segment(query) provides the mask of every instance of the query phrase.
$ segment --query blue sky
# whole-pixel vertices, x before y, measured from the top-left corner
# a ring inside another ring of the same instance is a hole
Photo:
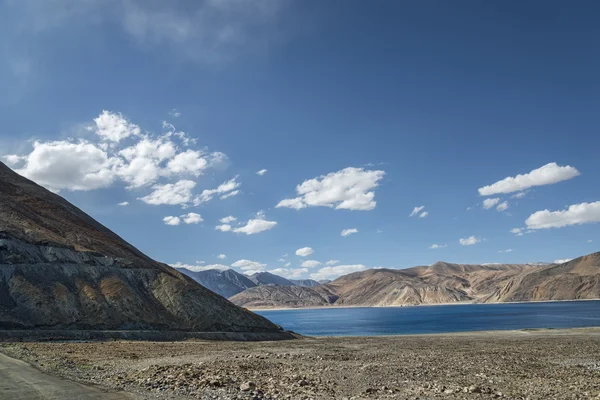
[[[238,271],[273,270],[291,277],[331,278],[341,273],[373,267],[402,268],[442,261],[467,263],[555,261],[598,251],[600,224],[599,150],[600,62],[600,6],[595,2],[513,1],[497,2],[289,1],[262,0],[251,3],[239,0],[176,1],[12,0],[0,2],[0,154],[11,167],[59,193],[155,259],[172,264],[235,266]],[[545,167],[537,172],[493,186],[482,197],[478,189]],[[237,218],[226,233],[216,229],[228,215]],[[302,209],[276,207],[284,198]],[[308,246],[314,253],[302,257],[294,253]],[[305,194],[295,191],[305,181]],[[345,228],[359,231],[341,236]],[[425,206],[411,218],[413,208]],[[497,210],[506,200],[508,209]]]

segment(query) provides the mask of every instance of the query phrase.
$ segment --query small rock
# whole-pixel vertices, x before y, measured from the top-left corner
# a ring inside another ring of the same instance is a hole
[[[256,384],[254,382],[250,381],[246,382],[245,382],[240,385],[240,390],[243,391],[249,391],[255,388],[256,386]]]

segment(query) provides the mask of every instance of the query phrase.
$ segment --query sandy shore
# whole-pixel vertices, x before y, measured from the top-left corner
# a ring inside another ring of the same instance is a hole
[[[198,341],[176,342],[130,342],[126,341],[47,343],[0,343],[0,351],[31,363],[39,369],[71,379],[137,394],[146,399],[435,399],[592,399],[600,398],[600,328],[564,330],[536,330],[379,337],[328,337],[279,342],[220,342]]]

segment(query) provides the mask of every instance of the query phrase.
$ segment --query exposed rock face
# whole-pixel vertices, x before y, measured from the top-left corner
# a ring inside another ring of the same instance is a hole
[[[310,279],[305,279],[303,280],[291,280],[291,282],[298,286],[308,287],[310,288],[315,287],[320,285],[320,283],[314,280]]]
[[[149,329],[194,331],[277,332],[280,328],[263,318],[234,305],[166,265],[150,259],[112,232],[59,196],[18,175],[0,162],[0,329],[85,329],[96,330]]]
[[[321,306],[329,305],[329,302],[320,294],[310,288],[299,286],[286,286],[263,285],[248,289],[230,298],[233,303],[249,308],[296,307]]]
[[[248,278],[252,281],[258,286],[263,285],[269,285],[290,286],[296,286],[293,282],[289,280],[274,274],[267,272],[260,272],[252,275]]]
[[[595,253],[563,264],[518,264],[470,265],[439,262],[429,266],[419,266],[403,270],[375,269],[345,275],[329,283],[317,286],[301,296],[282,287],[270,287],[268,291],[248,290],[237,295],[232,300],[240,305],[252,307],[283,307],[314,306],[320,303],[328,305],[375,306],[389,306],[450,303],[459,302],[489,302],[526,301],[583,299],[600,299],[600,253]]]
[[[245,276],[231,269],[223,271],[214,269],[203,271],[193,271],[183,268],[178,268],[177,270],[187,275],[206,288],[224,297],[228,298],[237,294],[249,288],[255,287],[257,285]]]

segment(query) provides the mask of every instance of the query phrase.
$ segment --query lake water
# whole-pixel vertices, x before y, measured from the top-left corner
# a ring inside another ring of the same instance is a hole
[[[569,301],[560,302],[505,304],[450,305],[436,306],[396,307],[334,308],[278,310],[264,310],[256,312],[288,330],[311,336],[364,336],[456,332],[491,330],[507,330],[533,328],[567,328],[600,326],[600,301]]]

